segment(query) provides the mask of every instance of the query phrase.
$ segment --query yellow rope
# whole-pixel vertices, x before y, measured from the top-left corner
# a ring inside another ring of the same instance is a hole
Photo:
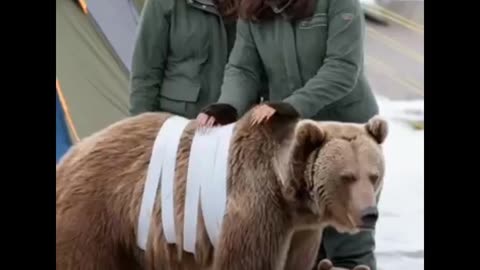
[[[58,79],[56,81],[56,88],[60,101],[62,107],[68,124],[73,134],[75,141],[76,142],[78,142],[80,140],[77,132],[73,123],[71,116],[69,112],[68,107],[62,92],[61,89]]]
[[[88,14],[88,11],[86,2],[83,0],[78,0],[78,2],[80,5],[82,9],[85,14]]]

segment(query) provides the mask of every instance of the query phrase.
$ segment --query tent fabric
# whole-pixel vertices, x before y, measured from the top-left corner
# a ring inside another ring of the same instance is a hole
[[[98,30],[92,20],[89,13],[85,14],[75,0],[56,0],[56,75],[61,85],[64,97],[69,105],[69,110],[77,131],[80,138],[87,136],[127,116],[129,100],[128,87],[128,71],[118,59],[110,44]]]
[[[140,14],[145,2],[145,0],[131,0],[135,6],[137,10],[138,14]]]
[[[57,91],[56,98],[56,163],[60,162],[59,161],[72,145],[72,141],[70,137],[67,125],[65,119],[64,111],[62,106]]]
[[[100,29],[98,32],[104,34],[106,38],[120,58],[124,66],[130,71],[131,61],[135,39],[136,30],[138,18],[138,12],[134,3],[130,0],[104,0],[100,1],[88,1],[88,9],[93,19]]]

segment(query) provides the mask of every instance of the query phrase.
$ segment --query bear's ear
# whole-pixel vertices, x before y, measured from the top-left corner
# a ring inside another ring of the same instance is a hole
[[[292,156],[292,161],[297,162],[305,162],[312,151],[321,146],[321,145],[325,139],[326,135],[325,133],[316,122],[309,120],[301,120],[297,125],[295,132],[295,141]]]
[[[382,144],[385,140],[388,134],[388,125],[387,121],[382,118],[378,116],[374,116],[367,122],[366,127],[366,128],[368,132],[375,140],[378,144]]]

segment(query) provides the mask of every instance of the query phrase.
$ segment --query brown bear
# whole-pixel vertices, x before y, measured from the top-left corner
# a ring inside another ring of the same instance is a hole
[[[291,269],[312,269],[316,252],[305,253],[320,242],[322,229],[331,225],[341,232],[354,233],[361,229],[367,229],[376,219],[376,194],[383,182],[384,162],[381,145],[387,136],[387,122],[377,117],[364,124],[321,122],[299,119],[296,115],[277,113],[264,123],[251,126],[251,110],[234,123],[228,152],[225,213],[217,241],[213,244],[206,229],[201,206],[198,207],[197,225],[194,252],[186,252],[183,245],[184,229],[184,217],[190,151],[197,132],[196,121],[190,121],[181,133],[176,154],[173,200],[176,244],[167,243],[162,225],[162,206],[159,191],[156,197],[147,244],[144,250],[137,245],[138,225],[148,168],[157,135],[166,121],[174,116],[167,113],[146,113],[120,121],[74,145],[56,167],[56,265],[59,270],[156,269],[270,270]]]

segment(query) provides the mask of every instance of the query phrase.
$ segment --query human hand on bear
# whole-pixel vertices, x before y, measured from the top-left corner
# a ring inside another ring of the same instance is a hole
[[[268,120],[269,118],[275,114],[276,110],[273,108],[265,104],[261,104],[263,105],[259,105],[253,109],[251,120],[251,126],[256,125]]]
[[[221,103],[215,103],[209,105],[202,109],[196,119],[199,128],[209,129],[213,126],[222,125],[226,125],[236,121],[238,117],[236,109],[230,105]]]
[[[350,270],[348,269],[340,267],[334,267],[332,262],[331,261],[327,259],[322,259],[324,260],[320,261],[317,267],[317,270]],[[358,265],[352,269],[351,270],[370,270],[370,267],[369,267],[365,265]]]
[[[269,101],[262,104],[258,105],[253,109],[251,117],[251,125],[253,126],[268,121],[273,115],[277,115],[282,117],[295,118],[301,117],[293,106],[288,103],[280,101],[272,102]]]
[[[208,128],[212,127],[215,123],[216,121],[214,117],[212,116],[210,116],[205,113],[201,113],[197,116],[196,120],[198,123],[198,125],[199,127]]]
[[[217,125],[226,125],[235,122],[239,118],[236,110],[232,105],[221,103],[215,103],[209,105],[202,109],[196,119],[199,128],[207,129]],[[250,122],[252,126],[268,121],[274,114],[285,117],[299,117],[298,112],[290,104],[283,102],[266,102],[253,108],[250,118]]]

